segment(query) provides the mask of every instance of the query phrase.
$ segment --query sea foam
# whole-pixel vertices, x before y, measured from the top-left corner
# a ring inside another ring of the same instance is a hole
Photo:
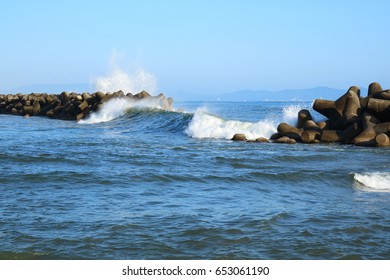
[[[386,172],[375,172],[371,173],[355,173],[353,174],[354,180],[358,183],[358,187],[363,190],[368,191],[386,192],[390,192],[390,173]]]
[[[231,139],[235,133],[244,133],[248,139],[254,139],[258,137],[264,137],[268,138],[276,131],[274,122],[269,120],[264,120],[257,122],[244,122],[236,120],[226,120],[215,115],[209,113],[206,108],[202,107],[196,110],[190,123],[185,132],[191,137],[196,138]]]
[[[283,118],[283,122],[285,122],[289,124],[294,126],[297,125],[297,120],[298,112],[303,109],[304,109],[304,106],[297,104],[293,105],[291,105],[283,107],[282,114]]]
[[[143,99],[139,100],[134,100],[127,98],[114,98],[105,103],[104,104],[102,109],[98,111],[91,114],[87,119],[78,121],[81,124],[91,124],[105,122],[113,120],[118,118],[126,114],[126,112],[132,108],[146,108],[159,109],[163,110],[163,109],[158,99],[154,98]]]

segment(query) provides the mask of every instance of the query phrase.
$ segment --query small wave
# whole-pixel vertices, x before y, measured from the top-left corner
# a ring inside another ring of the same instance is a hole
[[[194,115],[185,132],[191,137],[196,138],[231,139],[235,133],[244,133],[248,139],[254,139],[258,137],[265,137],[269,138],[276,130],[276,124],[271,120],[264,120],[257,122],[244,122],[236,120],[225,120],[215,115],[210,114],[204,107],[196,109]]]
[[[353,176],[354,180],[358,183],[358,187],[363,190],[367,191],[386,192],[390,192],[390,173],[386,172],[375,172],[371,173],[354,173]]]
[[[133,108],[137,108],[142,109],[142,108],[151,109],[158,109],[163,110],[164,108],[162,107],[158,98],[154,98],[138,100],[134,100],[126,98],[114,98],[104,104],[102,109],[98,111],[91,114],[87,119],[78,121],[81,124],[92,124],[110,121],[118,118],[125,115],[127,111]]]

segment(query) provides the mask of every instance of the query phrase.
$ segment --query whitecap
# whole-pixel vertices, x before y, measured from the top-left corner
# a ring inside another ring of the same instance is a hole
[[[379,192],[390,192],[390,173],[388,172],[374,172],[370,173],[354,173],[353,176],[354,179],[357,183],[357,187],[362,190],[368,191]]]
[[[94,112],[85,119],[78,122],[81,124],[91,124],[105,122],[113,120],[125,115],[128,110],[132,108],[148,108],[165,110],[168,108],[163,107],[160,102],[160,99],[156,98],[146,98],[139,100],[132,99],[128,98],[114,98],[103,104],[103,108],[96,112]]]
[[[276,132],[276,125],[273,120],[263,120],[256,122],[246,122],[235,120],[226,120],[218,116],[209,113],[206,108],[202,107],[196,110],[192,119],[185,132],[191,137],[196,138],[230,139],[237,133],[242,133],[246,135],[247,139],[255,139],[259,137],[264,137],[269,138],[272,134]]]

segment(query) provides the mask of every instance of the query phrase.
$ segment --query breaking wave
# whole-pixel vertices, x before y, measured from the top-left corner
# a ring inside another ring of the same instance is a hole
[[[79,121],[80,124],[92,124],[111,121],[119,118],[131,116],[135,109],[144,118],[145,126],[150,116],[147,112],[152,110],[156,113],[161,114],[160,122],[165,123],[166,112],[173,112],[176,114],[170,116],[178,119],[170,121],[174,123],[182,123],[182,132],[192,138],[207,139],[231,139],[235,133],[242,133],[246,135],[247,139],[255,139],[259,137],[269,138],[272,134],[276,132],[277,123],[282,120],[278,119],[263,119],[254,122],[226,119],[211,113],[204,107],[196,109],[195,112],[187,113],[181,112],[174,110],[165,110],[160,104],[158,99],[154,98],[148,99],[134,100],[126,98],[119,98],[111,100],[104,104],[102,109],[91,114],[87,119]],[[283,121],[291,123],[303,106],[293,105],[284,108],[282,114]],[[158,128],[158,123],[154,125]],[[155,118],[153,122],[158,121]]]
[[[205,108],[200,108],[195,111],[194,115],[185,132],[191,137],[196,138],[231,139],[235,133],[244,133],[248,139],[255,139],[258,137],[265,137],[269,138],[276,130],[276,124],[270,120],[264,120],[257,122],[244,122],[236,120],[226,120],[215,115],[210,114]]]
[[[98,111],[91,114],[88,118],[84,120],[80,120],[79,123],[84,124],[91,124],[105,122],[113,120],[123,116],[131,109],[135,108],[136,109],[156,109],[161,110],[165,109],[161,105],[159,99],[153,98],[150,99],[134,100],[126,98],[116,98],[110,100],[104,104],[102,109]]]
[[[285,122],[291,125],[295,125],[294,126],[297,124],[297,120],[298,112],[303,109],[304,109],[304,106],[297,104],[293,105],[291,105],[283,107],[282,114],[283,118],[283,122]]]
[[[354,179],[357,183],[357,187],[360,189],[367,191],[388,192],[390,192],[390,173],[386,172],[375,172],[371,173],[354,173],[353,176]]]

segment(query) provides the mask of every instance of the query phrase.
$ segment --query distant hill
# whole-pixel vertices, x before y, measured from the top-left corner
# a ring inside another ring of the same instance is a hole
[[[346,91],[327,87],[315,87],[317,88],[301,89],[289,89],[277,91],[251,90],[243,90],[217,95],[213,94],[207,95],[199,95],[186,92],[178,92],[173,95],[174,99],[182,101],[229,101],[290,101],[294,100],[299,101],[310,101],[319,98],[334,100],[341,96]]]

